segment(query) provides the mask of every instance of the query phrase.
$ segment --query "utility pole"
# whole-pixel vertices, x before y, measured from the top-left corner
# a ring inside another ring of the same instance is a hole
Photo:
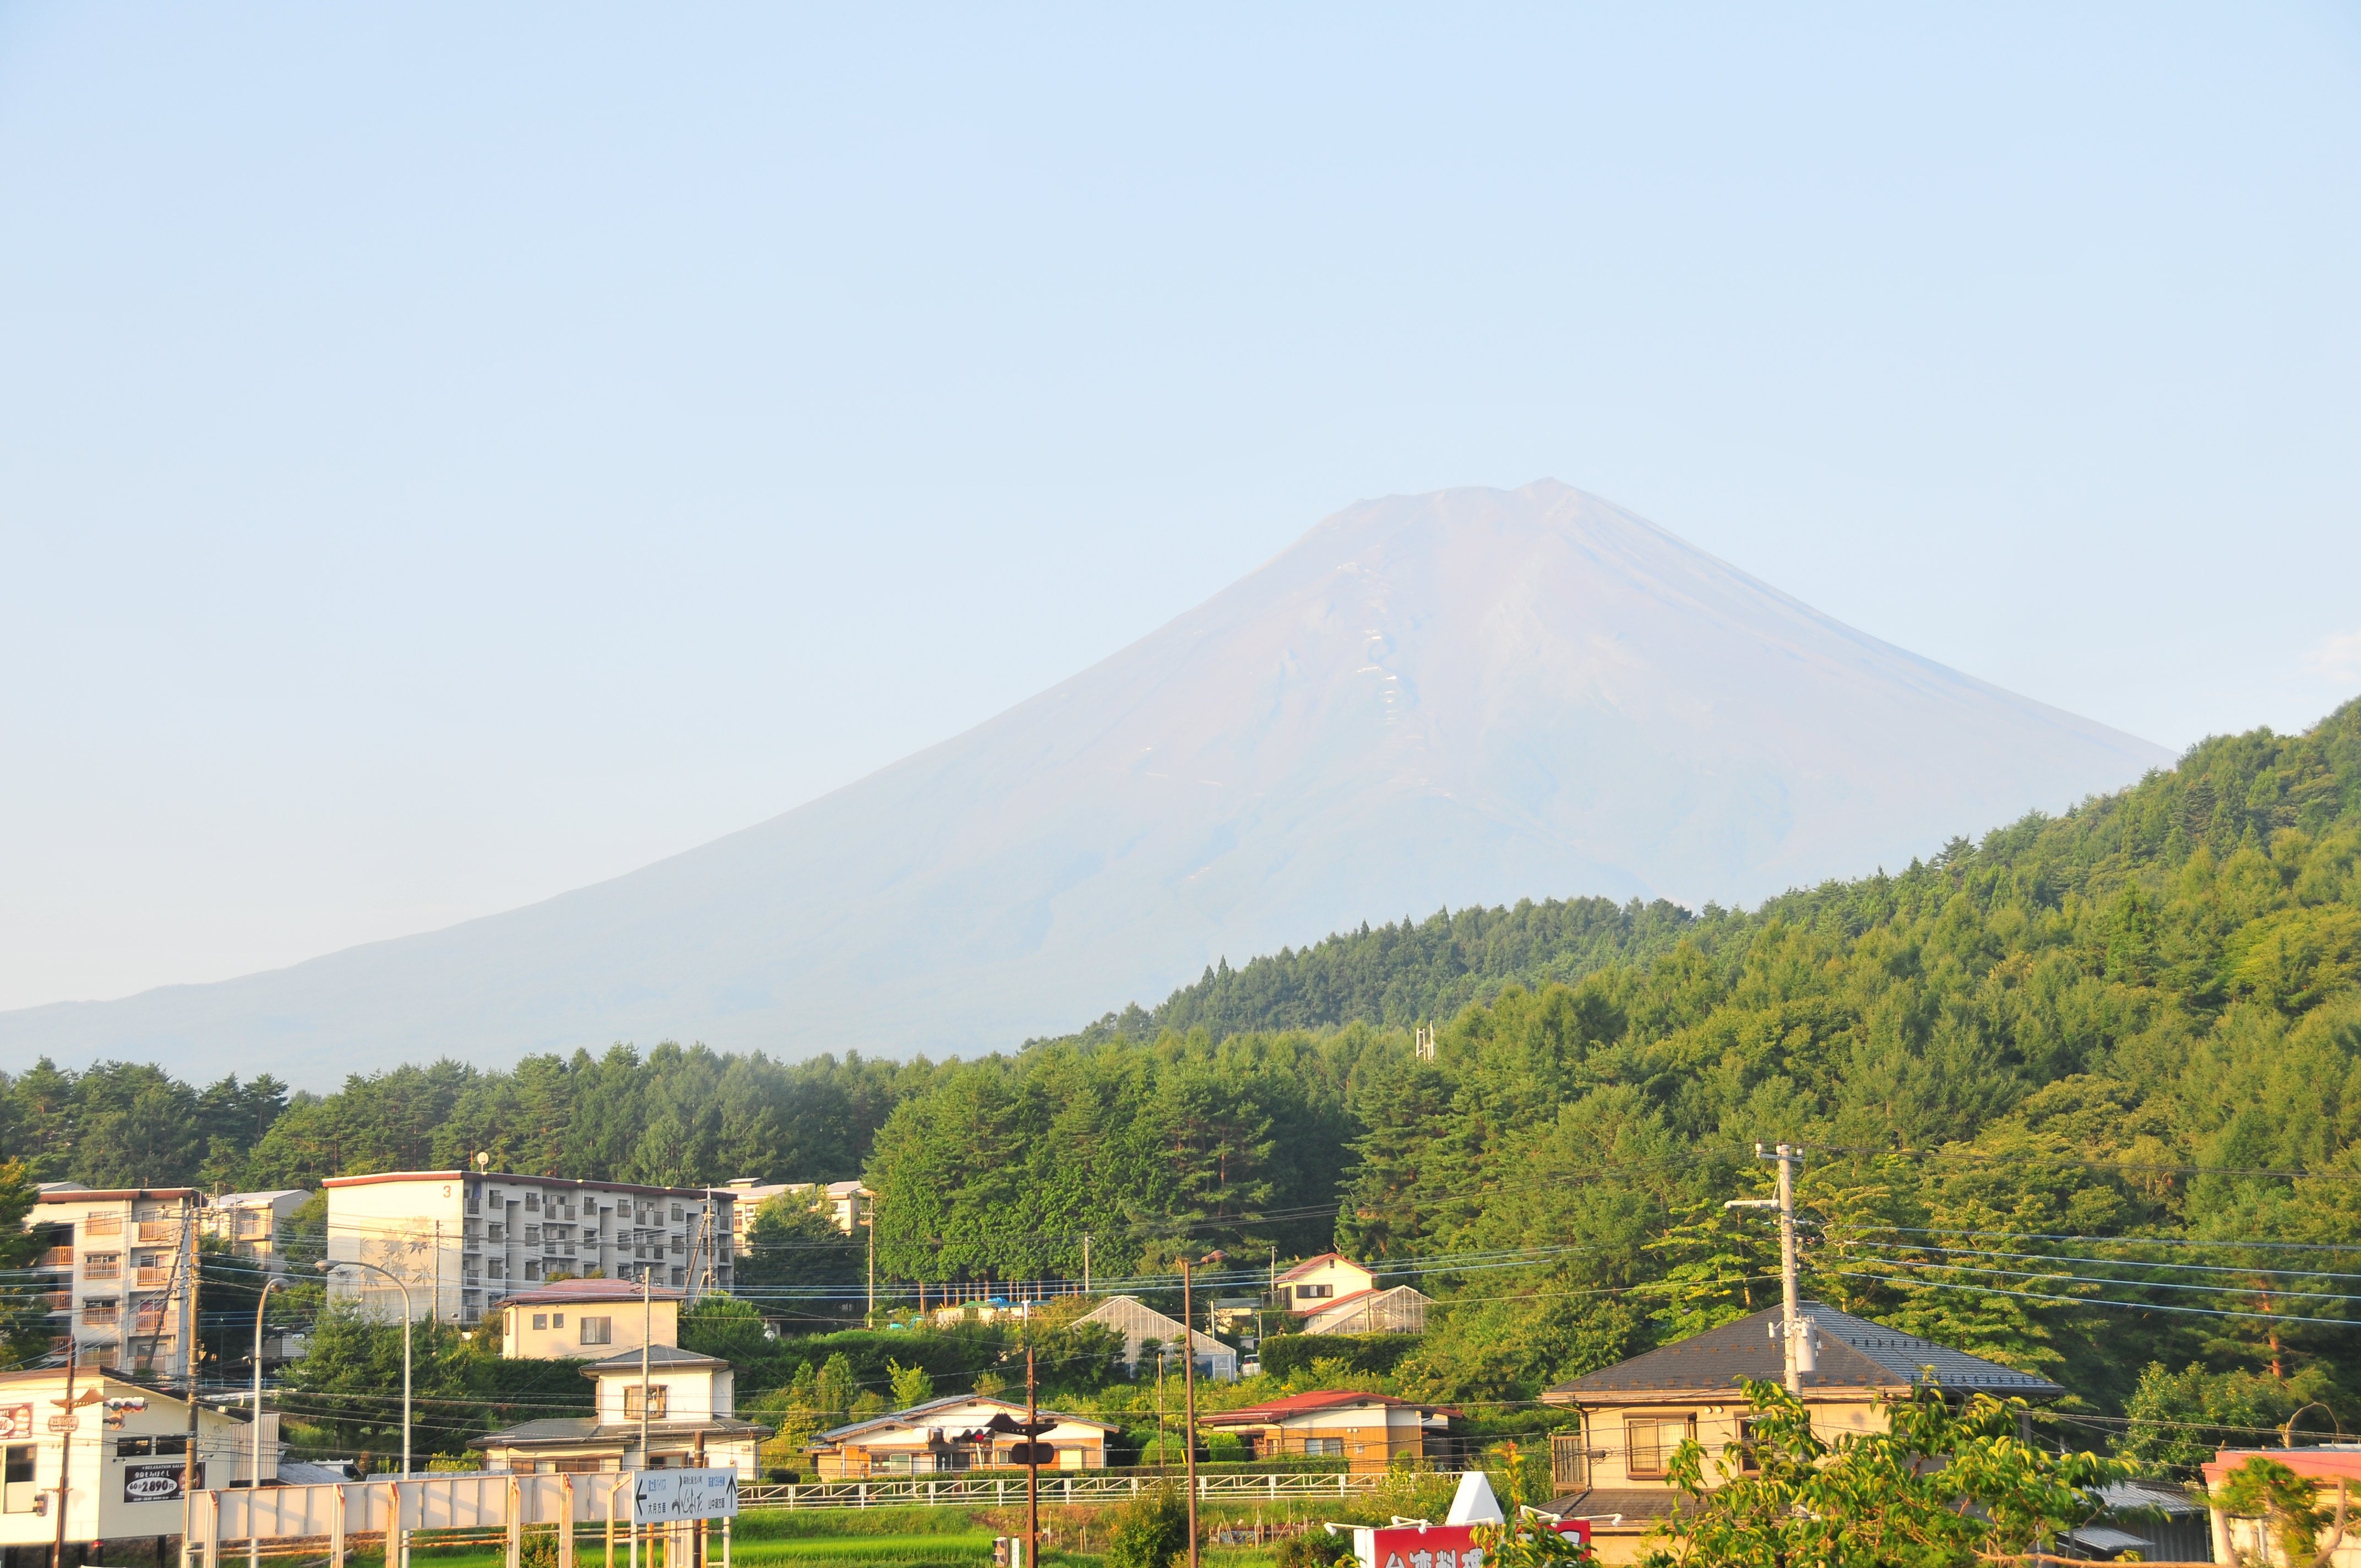
[[[1090,1234],[1084,1233],[1082,1238],[1082,1254],[1083,1294],[1087,1296],[1091,1293],[1092,1277],[1091,1240]]]
[[[650,1372],[652,1329],[652,1291],[653,1264],[642,1264],[642,1270],[643,1317],[641,1359],[640,1470],[649,1468],[649,1442],[651,1389]]]
[[[69,1319],[69,1351],[64,1399],[60,1401],[63,1413],[58,1420],[61,1442],[56,1527],[50,1568],[62,1568],[67,1535],[67,1516],[70,1497],[69,1482],[70,1462],[75,1427],[79,1420],[75,1410],[75,1383],[78,1365],[79,1334]]]
[[[1195,1406],[1193,1393],[1193,1310],[1191,1260],[1184,1255],[1180,1260],[1183,1288],[1182,1349],[1184,1361],[1184,1462],[1186,1476],[1189,1538],[1188,1562],[1191,1568],[1199,1568],[1198,1490],[1194,1456]],[[1224,1255],[1217,1250],[1201,1261],[1210,1263],[1221,1261]]]
[[[867,1286],[864,1326],[873,1331],[875,1326],[875,1274],[876,1254],[873,1201],[864,1203],[856,1194],[854,1201],[861,1208],[867,1231]]]
[[[1038,1533],[1038,1491],[1040,1439],[1035,1430],[1038,1423],[1037,1402],[1036,1359],[1030,1320],[1026,1324],[1027,1491],[1027,1533],[1024,1568],[1036,1568]]]
[[[1778,1170],[1775,1199],[1731,1201],[1723,1204],[1724,1210],[1741,1208],[1773,1208],[1778,1211],[1781,1243],[1783,1299],[1779,1335],[1782,1342],[1784,1382],[1790,1394],[1801,1395],[1804,1376],[1817,1370],[1816,1350],[1799,1310],[1798,1270],[1794,1209],[1794,1170],[1803,1153],[1799,1147],[1782,1143],[1767,1157],[1759,1142],[1755,1146],[1756,1158],[1776,1160]]]
[[[182,1521],[182,1568],[189,1568],[192,1558],[193,1508],[199,1442],[198,1369],[199,1350],[199,1283],[201,1277],[201,1258],[196,1210],[191,1209],[183,1227],[188,1266],[183,1309],[185,1327],[181,1341],[186,1369],[185,1391],[188,1403],[186,1444],[181,1481]]]

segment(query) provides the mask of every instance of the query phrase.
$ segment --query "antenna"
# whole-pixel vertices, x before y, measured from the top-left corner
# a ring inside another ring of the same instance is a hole
[[[1416,1028],[1414,1036],[1414,1047],[1417,1059],[1430,1061],[1436,1060],[1436,1032],[1433,1027],[1422,1025]]]

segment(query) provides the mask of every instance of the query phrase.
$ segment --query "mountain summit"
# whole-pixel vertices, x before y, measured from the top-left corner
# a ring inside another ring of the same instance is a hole
[[[238,980],[0,1014],[0,1057],[154,1057],[185,1072],[269,1069],[301,1085],[443,1052],[493,1062],[534,1050],[668,1037],[796,1056],[825,1048],[973,1050],[1069,1027],[1128,997],[1153,1002],[1221,955],[1241,959],[1356,924],[1451,905],[1593,894],[1745,904],[1797,884],[1902,864],[1951,838],[2125,784],[2171,758],[2155,745],[1993,687],[1851,630],[1609,503],[1552,481],[1512,491],[1468,489],[1360,503],[1328,519],[1273,561],[1129,648],[975,729],[775,818],[627,875],[529,907]]]

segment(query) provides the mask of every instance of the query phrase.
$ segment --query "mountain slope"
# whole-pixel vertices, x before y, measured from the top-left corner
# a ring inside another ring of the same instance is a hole
[[[970,1049],[1068,1025],[1112,994],[1160,995],[1221,954],[1268,951],[1378,915],[1569,893],[1749,903],[1791,885],[1903,862],[1953,835],[2125,784],[2169,758],[2148,743],[1994,688],[1848,629],[1600,499],[1547,481],[1515,491],[1463,490],[1359,504],[1326,521],[1271,563],[1122,652],[973,729],[779,817],[610,882],[508,914],[224,983],[0,1014],[0,1053],[159,1057],[189,1070],[270,1069],[300,1084],[431,1052],[505,1060],[527,1049],[671,1036],[796,1054],[825,1047]]]

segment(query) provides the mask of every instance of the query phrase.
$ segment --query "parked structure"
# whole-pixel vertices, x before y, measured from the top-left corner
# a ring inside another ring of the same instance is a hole
[[[519,1473],[568,1473],[690,1467],[734,1469],[744,1481],[756,1479],[758,1445],[771,1429],[739,1420],[734,1415],[734,1376],[729,1362],[673,1346],[656,1345],[647,1348],[646,1450],[641,1448],[642,1378],[641,1349],[597,1361],[584,1371],[597,1385],[595,1416],[532,1420],[486,1435],[480,1442],[488,1468]]]
[[[731,1180],[725,1190],[736,1199],[733,1223],[738,1252],[742,1255],[746,1252],[749,1232],[756,1211],[764,1201],[776,1196],[790,1194],[806,1198],[813,1208],[826,1212],[843,1234],[850,1235],[867,1216],[876,1195],[857,1179],[828,1183],[798,1182],[763,1184],[748,1177]]]
[[[1327,1390],[1301,1394],[1259,1405],[1199,1417],[1202,1431],[1233,1432],[1246,1441],[1254,1458],[1291,1456],[1343,1458],[1354,1473],[1385,1471],[1398,1459],[1452,1461],[1451,1422],[1460,1413],[1446,1407],[1426,1405],[1386,1395],[1346,1390]]]
[[[1603,1520],[1593,1541],[1603,1564],[1635,1561],[1641,1537],[1675,1508],[1680,1495],[1667,1474],[1673,1451],[1684,1441],[1695,1438],[1708,1454],[1707,1481],[1719,1485],[1724,1448],[1744,1439],[1750,1413],[1737,1385],[1741,1377],[1779,1383],[1785,1368],[1777,1332],[1782,1310],[1774,1307],[1548,1389],[1543,1400],[1580,1411],[1581,1427],[1552,1437],[1553,1513]],[[1815,1349],[1816,1370],[1803,1374],[1803,1399],[1821,1437],[1883,1430],[1891,1405],[1915,1397],[1930,1375],[1949,1394],[1989,1393],[2041,1401],[2064,1394],[2056,1383],[1810,1301],[1799,1308]]]
[[[1333,1251],[1301,1262],[1279,1275],[1273,1288],[1274,1305],[1301,1316],[1321,1312],[1339,1301],[1374,1290],[1377,1277],[1371,1270]]]
[[[34,1262],[36,1284],[62,1353],[71,1335],[84,1364],[93,1369],[146,1373],[167,1383],[185,1383],[192,1326],[187,1320],[189,1260],[199,1223],[200,1195],[192,1188],[93,1190],[70,1183],[42,1184],[24,1223],[48,1242]]]
[[[1150,1308],[1135,1297],[1117,1294],[1075,1321],[1099,1325],[1124,1336],[1123,1358],[1127,1370],[1136,1377],[1149,1342],[1159,1344],[1178,1369],[1178,1357],[1184,1334],[1196,1359],[1196,1376],[1218,1381],[1235,1381],[1239,1376],[1239,1352],[1206,1333],[1185,1330],[1181,1322]]]
[[[181,1534],[182,1524],[182,1467],[187,1462],[188,1407],[185,1401],[85,1365],[75,1372],[73,1409],[65,1409],[67,1371],[61,1366],[0,1374],[0,1548],[47,1548],[55,1542],[60,1468],[67,1472],[66,1539],[70,1543],[141,1541]],[[196,1454],[199,1488],[248,1485],[251,1479],[252,1430],[247,1420],[200,1406]],[[280,1449],[275,1415],[266,1417],[260,1453],[265,1485],[276,1481]],[[56,1430],[56,1424],[70,1417],[71,1430]]]
[[[358,1260],[386,1269],[409,1288],[416,1315],[473,1324],[492,1302],[519,1288],[559,1277],[649,1278],[694,1298],[707,1288],[728,1289],[731,1282],[735,1199],[730,1191],[654,1187],[449,1169],[329,1178],[326,1247],[330,1262]],[[356,1301],[371,1316],[393,1321],[403,1313],[402,1290],[381,1275],[350,1267],[331,1274],[333,1295]]]
[[[1020,1434],[991,1428],[995,1415],[1020,1421],[1026,1413],[1023,1403],[972,1396],[951,1396],[820,1432],[808,1447],[820,1480],[860,1479],[874,1476],[948,1474],[1009,1464],[1011,1446],[1025,1441]],[[1064,1470],[1104,1468],[1107,1436],[1120,1430],[1115,1424],[1043,1409],[1038,1416],[1059,1422],[1038,1440],[1057,1450],[1056,1468]]]
[[[292,1189],[225,1194],[213,1199],[202,1214],[203,1234],[226,1242],[235,1255],[263,1266],[274,1275],[288,1272],[285,1253],[286,1228],[295,1211],[313,1196],[307,1190]]]
[[[577,1279],[548,1284],[505,1297],[494,1303],[500,1321],[502,1356],[508,1359],[603,1359],[637,1349],[642,1342],[667,1348],[678,1345],[678,1313],[684,1292],[649,1286],[643,1301],[641,1285],[620,1279]]]
[[[1301,1332],[1321,1334],[1347,1334],[1382,1332],[1423,1333],[1433,1299],[1412,1287],[1401,1286],[1387,1289],[1371,1289],[1343,1298],[1327,1306],[1301,1315]]]

